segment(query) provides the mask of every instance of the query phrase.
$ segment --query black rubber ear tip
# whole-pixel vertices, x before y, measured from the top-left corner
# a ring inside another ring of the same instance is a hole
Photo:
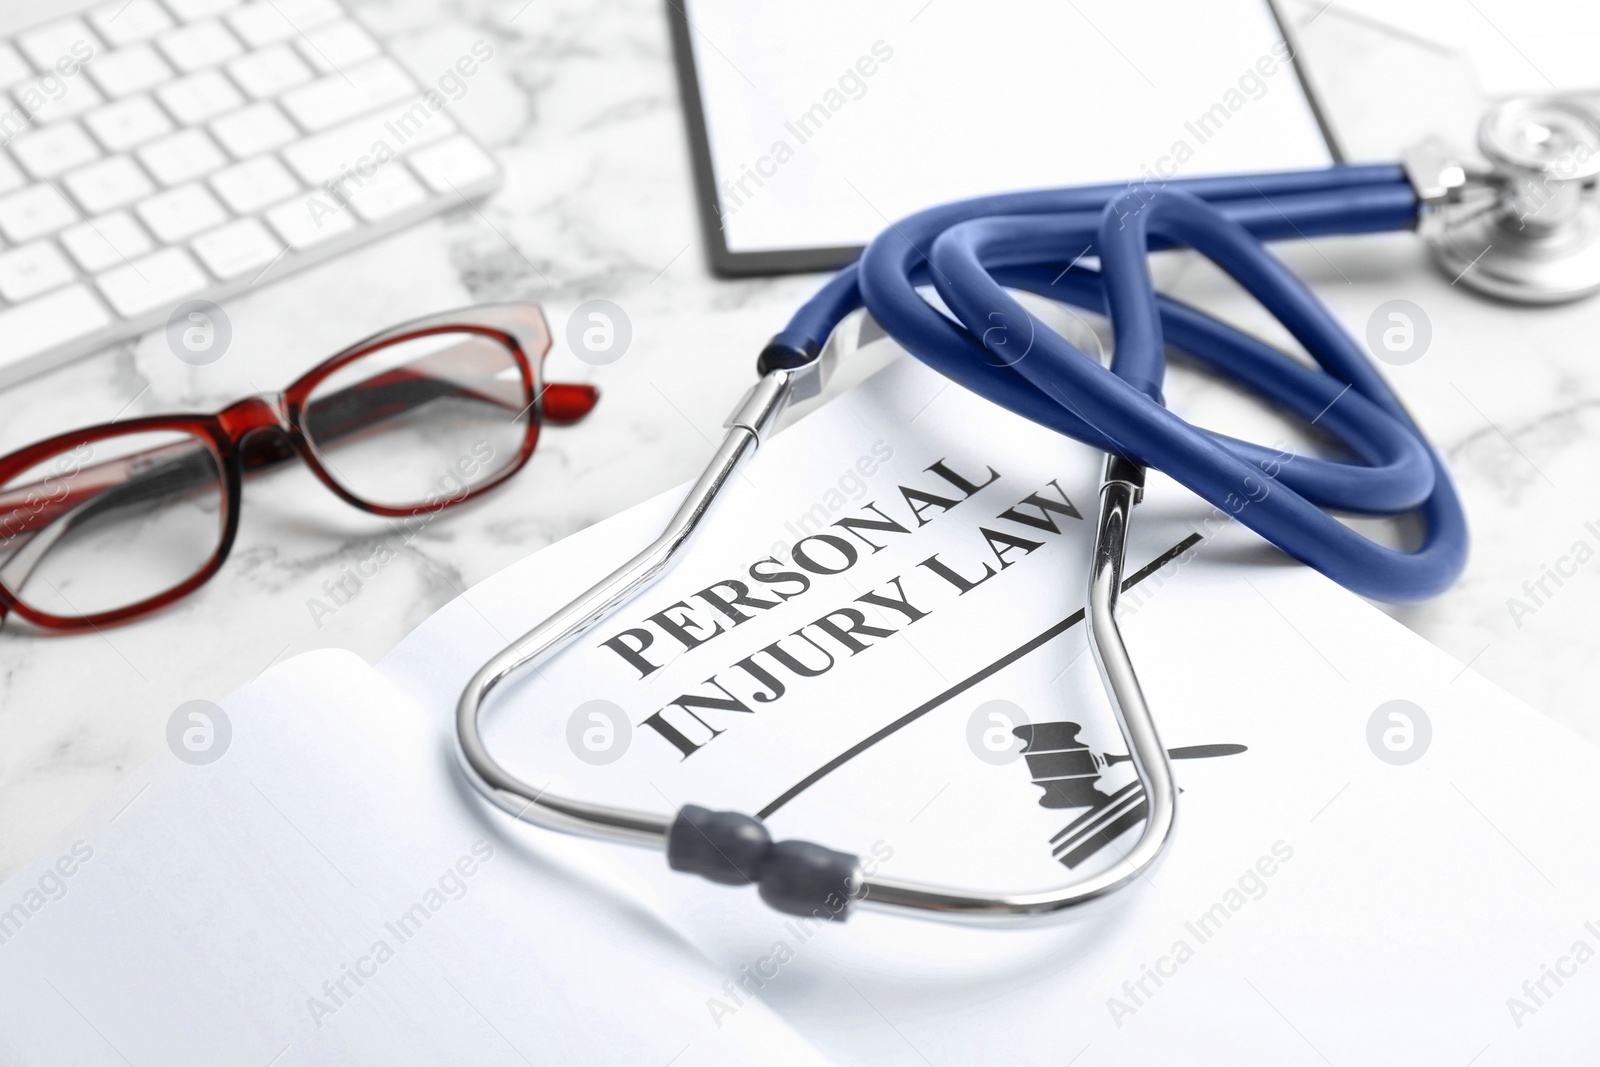
[[[736,812],[718,812],[694,805],[685,805],[679,812],[669,831],[667,852],[669,865],[674,870],[696,874],[718,883],[732,885],[748,885],[759,881],[764,858],[773,843],[770,834],[760,821]]]
[[[833,921],[844,921],[853,896],[858,860],[856,856],[804,841],[793,840],[775,843],[767,853],[758,892],[770,907],[784,913]]]
[[[758,884],[760,897],[774,909],[788,914],[842,921],[853,898],[859,864],[858,857],[804,841],[774,842],[760,820],[735,812],[720,812],[693,805],[683,806],[668,831],[667,856],[670,868],[726,885]]]

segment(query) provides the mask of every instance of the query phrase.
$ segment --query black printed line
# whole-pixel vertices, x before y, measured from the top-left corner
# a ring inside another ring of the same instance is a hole
[[[758,818],[767,818],[836,769],[898,731],[1068,631],[1084,620],[1085,611],[1081,608],[1070,616],[965,679],[958,682],[922,705],[862,740],[804,778],[759,811]],[[1178,543],[1131,576],[1124,579],[1121,589],[1125,592],[1199,543],[1202,537],[1196,532]]]

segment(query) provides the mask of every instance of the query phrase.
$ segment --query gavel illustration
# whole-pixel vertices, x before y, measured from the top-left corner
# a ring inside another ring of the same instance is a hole
[[[1011,732],[1024,742],[1023,752],[1033,783],[1045,790],[1039,805],[1051,809],[1092,807],[1105,803],[1109,797],[1097,788],[1102,772],[1111,765],[1132,760],[1128,754],[1095,753],[1079,740],[1080,724],[1061,721],[1019,726]],[[1237,754],[1246,751],[1246,746],[1237,744],[1213,744],[1168,749],[1171,759],[1197,759]]]
[[[1132,760],[1128,754],[1095,753],[1079,740],[1080,724],[1064,721],[1018,726],[1011,732],[1024,742],[1023,752],[1034,784],[1045,790],[1039,805],[1049,809],[1089,808],[1051,839],[1053,857],[1070,868],[1077,866],[1145,817],[1146,805],[1142,787],[1136,779],[1109,795],[1098,790],[1101,773],[1116,763]],[[1194,759],[1237,754],[1248,750],[1240,744],[1214,744],[1168,749],[1169,759]]]

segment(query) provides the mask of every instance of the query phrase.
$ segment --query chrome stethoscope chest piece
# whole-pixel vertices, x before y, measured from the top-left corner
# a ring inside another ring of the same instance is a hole
[[[1519,303],[1552,304],[1578,299],[1600,290],[1600,198],[1596,194],[1596,179],[1600,174],[1600,111],[1572,97],[1540,97],[1509,100],[1490,111],[1479,124],[1478,147],[1490,166],[1486,169],[1453,164],[1428,146],[1407,157],[1407,166],[1423,197],[1422,231],[1441,269],[1453,279],[1482,292]]]

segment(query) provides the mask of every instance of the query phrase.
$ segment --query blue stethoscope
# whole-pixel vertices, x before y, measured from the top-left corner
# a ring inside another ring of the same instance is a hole
[[[718,451],[661,535],[638,555],[495,656],[469,681],[457,708],[459,754],[467,776],[487,799],[516,818],[547,828],[664,850],[671,867],[729,885],[752,885],[778,911],[840,920],[854,904],[905,909],[924,916],[977,921],[1070,915],[1136,880],[1160,856],[1173,828],[1177,786],[1115,619],[1130,513],[1142,494],[1145,468],[1157,468],[1295,557],[1358,593],[1386,600],[1423,599],[1448,587],[1464,566],[1468,541],[1462,508],[1441,459],[1349,333],[1262,241],[1419,229],[1445,271],[1498,297],[1548,303],[1600,290],[1600,211],[1592,194],[1600,165],[1600,118],[1572,100],[1550,98],[1506,103],[1486,117],[1478,138],[1491,167],[1467,167],[1428,147],[1409,154],[1405,163],[1173,181],[1160,186],[1104,185],[988,196],[928,209],[890,227],[801,307],[759,356],[759,379],[731,416]],[[773,841],[760,819],[688,805],[669,815],[560,797],[511,775],[486,750],[478,726],[484,698],[504,678],[551,654],[656,581],[687,542],[738,465],[758,448],[788,404],[818,395],[832,366],[828,338],[845,317],[862,306],[916,359],[999,405],[1107,453],[1085,611],[1089,643],[1146,798],[1148,813],[1136,843],[1107,868],[1062,886],[1015,892],[937,886],[865,873],[856,856],[804,841]],[[1190,425],[1161,402],[1167,343],[1339,440],[1353,460],[1294,457]],[[1145,262],[1148,250],[1191,247],[1215,262],[1281,322],[1318,364],[1313,368],[1193,308],[1155,294]],[[1031,315],[1007,290],[1022,290],[1108,315],[1115,342],[1109,369]],[[1337,521],[1332,512],[1393,516],[1416,512],[1426,528],[1421,547],[1406,552],[1377,544]],[[920,290],[930,285],[949,312],[939,311]]]

